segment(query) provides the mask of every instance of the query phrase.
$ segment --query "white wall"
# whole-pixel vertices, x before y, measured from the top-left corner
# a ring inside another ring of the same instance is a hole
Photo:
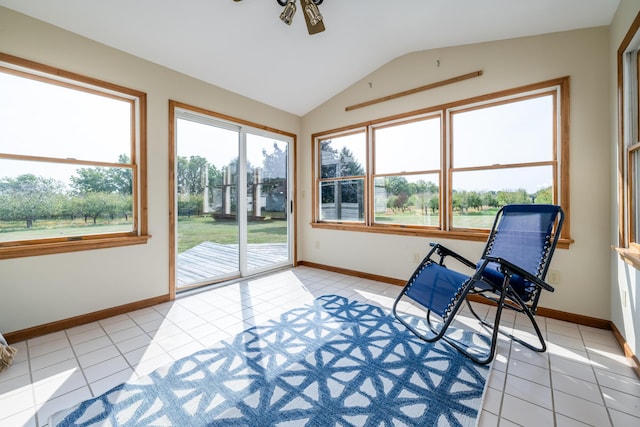
[[[146,92],[148,104],[148,191],[149,233],[153,236],[146,245],[6,260],[0,260],[0,331],[10,332],[140,300],[168,294],[169,290],[169,247],[168,100],[173,99],[296,134],[299,134],[300,118],[183,75],[4,8],[0,7],[0,51],[9,54]]]
[[[611,157],[610,107],[611,87],[611,43],[608,28],[599,28],[414,53],[400,57],[377,70],[301,119],[172,71],[0,7],[0,51],[136,89],[148,93],[149,231],[153,236],[146,245],[0,261],[0,330],[9,332],[168,293],[169,244],[168,221],[168,99],[174,99],[301,135],[298,141],[298,259],[406,280],[414,268],[413,253],[426,251],[430,239],[413,237],[311,229],[311,134],[338,127],[567,75],[571,76],[571,224],[574,243],[569,250],[558,250],[552,267],[562,273],[556,293],[543,295],[542,306],[615,321],[622,331],[628,324],[638,326],[638,320],[628,322],[616,301],[617,289],[611,291],[610,256],[612,210],[606,208],[611,197],[614,162],[602,162]],[[480,69],[484,72],[482,77],[345,113],[346,106]],[[623,35],[631,18],[640,7],[638,0],[623,0],[613,30]],[[472,259],[480,253],[482,243],[441,240]],[[635,287],[637,271],[628,275],[620,268],[620,285]]]
[[[640,357],[640,300],[640,272],[630,265],[621,260],[613,251],[611,257],[611,320],[621,332],[634,354]],[[640,0],[622,0],[615,15],[610,28],[610,47],[609,51],[611,107],[611,135],[610,139],[611,165],[612,172],[610,181],[612,221],[611,234],[611,245],[618,246],[618,237],[617,208],[618,204],[617,193],[618,143],[617,78],[617,51],[636,16],[640,11]]]
[[[610,199],[609,98],[609,48],[608,27],[590,29],[412,53],[398,58],[375,71],[304,117],[302,137],[299,142],[299,259],[406,280],[416,266],[412,254],[426,251],[430,239],[393,235],[315,229],[311,227],[311,134],[344,126],[501,90],[565,76],[571,76],[571,166],[570,171],[571,193],[571,236],[575,241],[568,250],[559,249],[551,267],[561,272],[561,280],[554,294],[544,293],[541,306],[603,319],[610,318],[610,228],[611,215],[608,205]],[[484,75],[473,79],[348,112],[344,107],[481,69]],[[451,240],[440,241],[476,260],[483,247],[482,243]],[[409,157],[413,153],[398,153]]]

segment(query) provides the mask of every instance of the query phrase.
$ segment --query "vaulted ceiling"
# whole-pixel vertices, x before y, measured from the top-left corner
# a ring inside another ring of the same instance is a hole
[[[278,18],[283,9],[276,0],[27,0],[0,0],[1,5],[102,43],[296,115],[302,116],[384,64],[402,55],[416,51],[598,26],[609,25],[620,0],[325,0],[319,5],[326,31],[308,35],[300,2],[292,24],[287,26]]]

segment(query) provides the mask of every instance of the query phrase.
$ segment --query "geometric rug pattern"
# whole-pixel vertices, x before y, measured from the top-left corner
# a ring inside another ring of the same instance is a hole
[[[419,339],[379,307],[332,295],[316,298],[313,304],[288,311],[277,321],[247,329],[233,338],[179,360],[138,379],[122,384],[99,396],[53,416],[49,426],[323,426],[434,426],[438,425],[475,426],[480,410],[489,368],[475,364],[445,343],[427,343]]]

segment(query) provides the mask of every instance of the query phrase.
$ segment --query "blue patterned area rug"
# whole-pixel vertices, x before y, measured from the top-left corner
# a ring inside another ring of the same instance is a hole
[[[288,311],[270,325],[253,327],[239,334],[231,341],[225,341],[175,362],[148,375],[116,387],[100,396],[52,416],[50,426],[321,426],[423,426],[442,425],[471,426],[476,425],[490,368],[475,364],[445,343],[430,344],[421,341],[380,308],[333,295],[316,298],[313,305]]]

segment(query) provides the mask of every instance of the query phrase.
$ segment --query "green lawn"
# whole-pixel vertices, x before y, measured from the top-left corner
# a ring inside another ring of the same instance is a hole
[[[425,215],[417,214],[413,211],[409,212],[397,212],[390,214],[376,214],[375,221],[381,224],[418,225],[435,226],[439,226],[439,216],[431,214]],[[497,211],[497,209],[488,209],[481,211],[468,211],[463,214],[455,212],[453,216],[453,227],[460,228],[491,228]]]
[[[127,231],[131,230],[131,223],[122,221],[95,225],[90,221],[86,224],[82,219],[72,222],[67,221],[63,224],[53,221],[36,221],[30,230],[24,229],[24,223],[14,223],[0,222],[0,241],[5,241],[79,235],[90,233],[107,233]],[[179,217],[177,226],[178,236],[178,253],[182,252],[205,241],[210,241],[223,244],[238,244],[238,230],[237,223],[232,220],[216,220],[209,216],[193,217]],[[248,243],[287,243],[287,221],[281,220],[266,219],[257,221],[248,221]],[[461,215],[453,215],[453,226],[460,228],[491,228],[495,215],[495,209],[478,212],[472,212]],[[438,215],[423,216],[409,213],[379,214],[375,216],[378,223],[412,225],[438,225]]]
[[[237,222],[230,220],[215,220],[209,216],[205,217],[192,217],[189,218],[185,217],[179,217],[177,226],[178,242],[178,254],[205,241],[210,241],[223,244],[238,244],[238,229]],[[248,226],[248,243],[286,243],[287,239],[287,222],[283,220],[261,220],[257,221],[249,221]]]
[[[101,233],[106,233],[127,232],[132,230],[132,221],[117,220],[107,223],[98,222],[95,226],[91,218],[87,223],[82,219],[78,219],[73,221],[66,221],[40,220],[34,221],[33,226],[27,230],[24,221],[16,221],[12,222],[0,221],[0,242],[5,241],[32,239],[38,239]]]
[[[33,227],[26,229],[24,221],[8,222],[0,222],[0,242],[7,241],[71,236],[100,233],[127,232],[131,230],[132,222],[115,221],[111,223],[94,225],[91,220],[86,223],[82,220],[70,221],[49,221],[39,220],[34,222]],[[224,244],[238,244],[238,229],[236,221],[224,220],[214,220],[211,216],[201,217],[190,216],[192,217],[178,217],[178,251],[182,252],[205,241],[211,241]],[[266,219],[258,221],[248,221],[248,243],[287,243],[287,221]]]

